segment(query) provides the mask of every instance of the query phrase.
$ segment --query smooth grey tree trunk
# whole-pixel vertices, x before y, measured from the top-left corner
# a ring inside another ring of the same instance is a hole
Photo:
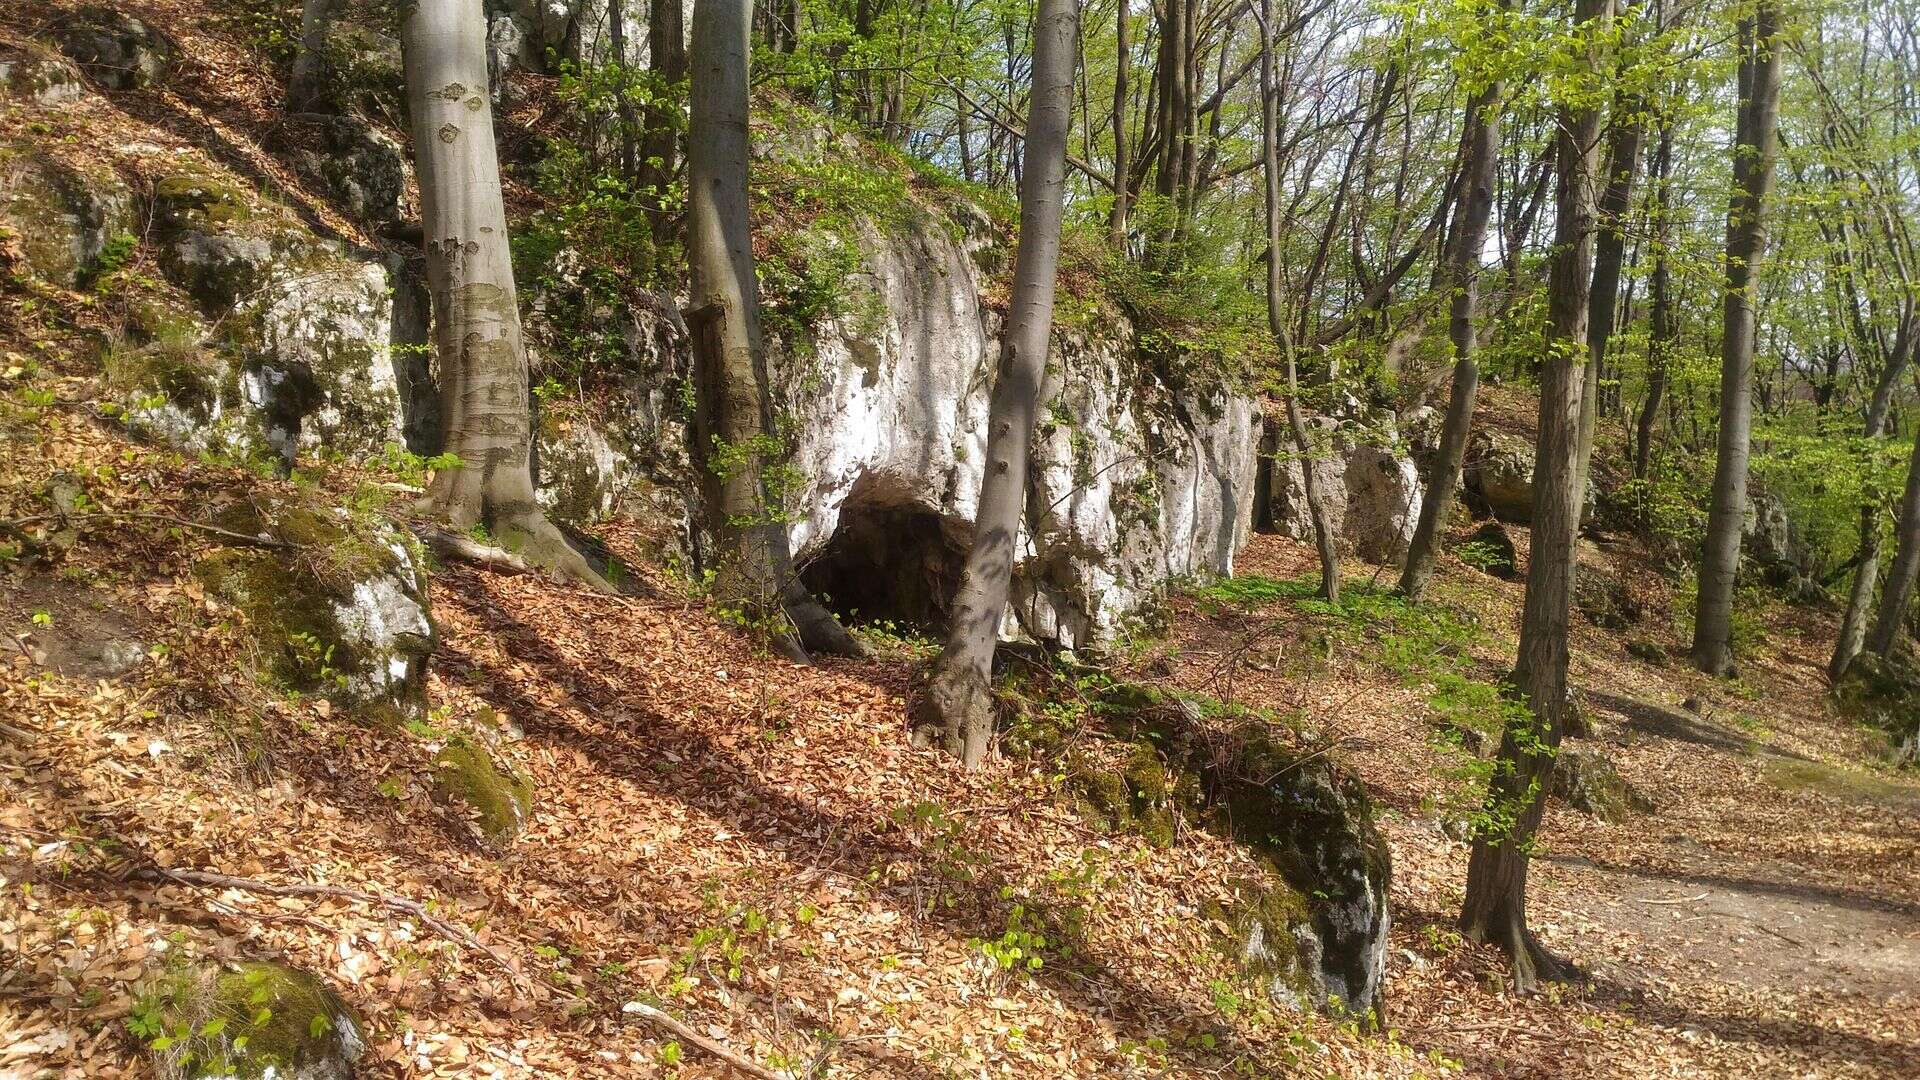
[[[687,247],[691,272],[688,323],[693,342],[697,407],[693,427],[693,453],[701,475],[708,519],[715,541],[713,590],[720,603],[737,607],[790,658],[805,662],[809,650],[857,656],[865,650],[800,583],[792,565],[782,492],[769,489],[769,469],[786,451],[775,436],[751,242],[747,180],[749,153],[749,58],[752,4],[747,0],[697,0],[693,10],[689,130]]]
[[[546,518],[536,503],[530,468],[532,439],[528,367],[521,331],[488,92],[485,21],[480,0],[416,0],[402,23],[402,42],[434,322],[433,335],[447,451],[458,456],[460,465],[435,474],[426,498],[426,507],[462,530],[481,525],[501,545],[529,560],[605,589],[609,586]]]
[[[1128,139],[1129,131],[1127,120],[1131,44],[1130,39],[1130,0],[1116,0],[1116,65],[1111,116],[1114,144],[1113,172],[1114,180],[1114,200],[1109,219],[1109,243],[1116,255],[1125,256],[1131,193],[1127,180],[1132,168]]]
[[[1670,185],[1674,123],[1670,117],[1662,117],[1654,159],[1653,258],[1650,285],[1651,300],[1649,354],[1646,397],[1637,419],[1634,466],[1634,478],[1645,481],[1649,472],[1653,431],[1665,396],[1669,368],[1678,334],[1671,291],[1671,254],[1672,218]]]
[[[1313,467],[1315,449],[1300,410],[1296,352],[1283,299],[1284,285],[1280,252],[1283,238],[1278,87],[1275,83],[1274,28],[1271,0],[1262,0],[1258,17],[1261,33],[1260,76],[1264,194],[1267,247],[1267,311],[1270,330],[1285,365],[1288,388],[1287,415],[1295,452],[1301,456],[1303,484],[1321,567],[1321,598],[1334,603],[1339,602],[1340,572],[1338,542],[1331,527],[1325,500]]]
[[[1530,556],[1514,686],[1528,706],[1523,718],[1510,720],[1504,731],[1486,799],[1488,823],[1474,835],[1461,921],[1465,937],[1498,946],[1511,957],[1516,990],[1526,993],[1540,980],[1566,978],[1571,969],[1543,948],[1527,927],[1526,882],[1532,844],[1542,818],[1554,759],[1563,735],[1570,703],[1568,633],[1581,505],[1580,421],[1591,265],[1596,227],[1593,152],[1600,131],[1599,109],[1579,102],[1560,108],[1557,126],[1558,185],[1556,235],[1548,285],[1549,349],[1542,369]],[[1611,0],[1577,0],[1574,24],[1603,30],[1611,18]],[[1600,71],[1596,44],[1585,58],[1590,73]]]
[[[290,113],[321,112],[326,98],[327,63],[325,41],[338,0],[304,0],[302,7],[301,35],[297,53],[292,64],[287,93],[287,108]]]
[[[1882,518],[1887,508],[1877,500],[1871,500],[1860,508],[1859,547],[1854,579],[1843,611],[1835,646],[1827,668],[1830,679],[1837,682],[1857,655],[1867,644],[1869,619],[1879,578],[1882,549]],[[1882,358],[1881,370],[1864,419],[1864,437],[1870,445],[1885,439],[1894,390],[1908,363],[1913,345],[1908,324],[1904,323],[1893,349]]]
[[[1033,33],[1032,90],[1020,184],[1020,226],[1009,312],[990,403],[986,466],[972,540],[942,652],[935,662],[923,717],[915,732],[916,744],[936,741],[971,769],[985,758],[992,733],[991,666],[1010,589],[1027,488],[1028,461],[1044,378],[1053,311],[1065,190],[1065,158],[1071,111],[1077,16],[1073,0],[1040,0]]]
[[[1587,326],[1588,361],[1585,368],[1579,431],[1581,454],[1580,490],[1584,493],[1589,482],[1588,470],[1592,455],[1607,349],[1614,328],[1626,248],[1627,222],[1645,124],[1640,117],[1645,105],[1636,94],[1617,94],[1608,146],[1604,184],[1598,203],[1600,231],[1596,244]]]
[[[1755,271],[1766,246],[1766,211],[1773,184],[1783,44],[1779,34],[1780,9],[1776,0],[1758,0],[1754,16],[1741,20],[1740,107],[1733,156],[1733,183],[1729,198],[1721,352],[1720,412],[1715,473],[1707,531],[1698,578],[1697,605],[1691,659],[1702,672],[1723,676],[1733,673],[1732,605],[1746,501],[1752,417],[1751,385],[1755,339]]]
[[[1896,644],[1909,602],[1920,574],[1920,436],[1917,436],[1910,458],[1896,533],[1897,541],[1896,553],[1888,574],[1875,622],[1866,643],[1866,648],[1882,656],[1888,655]]]
[[[1479,373],[1475,352],[1478,273],[1496,196],[1503,86],[1496,80],[1468,102],[1467,142],[1462,191],[1449,237],[1447,286],[1450,290],[1450,335],[1456,360],[1437,454],[1399,585],[1401,593],[1415,600],[1422,598],[1434,571],[1443,531],[1452,515],[1477,397]]]

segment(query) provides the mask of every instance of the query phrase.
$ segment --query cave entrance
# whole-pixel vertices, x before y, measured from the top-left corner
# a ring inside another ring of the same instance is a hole
[[[801,581],[844,620],[857,625],[891,622],[903,630],[935,635],[945,632],[951,604],[967,557],[965,547],[950,538],[940,516],[918,507],[849,502],[842,510],[838,526],[824,547],[805,561],[800,570]]]

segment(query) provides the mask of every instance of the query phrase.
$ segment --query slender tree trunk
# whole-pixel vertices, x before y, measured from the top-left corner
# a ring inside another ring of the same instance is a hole
[[[1288,386],[1287,415],[1296,453],[1300,455],[1306,500],[1315,535],[1322,573],[1320,596],[1330,602],[1338,603],[1340,578],[1338,542],[1330,526],[1324,493],[1320,490],[1313,466],[1315,449],[1300,410],[1296,352],[1283,299],[1284,286],[1280,254],[1283,230],[1280,158],[1279,95],[1274,68],[1275,31],[1271,0],[1262,0],[1258,17],[1261,33],[1260,82],[1262,105],[1262,152],[1267,245],[1267,311],[1270,331],[1285,363]]]
[[[1626,228],[1644,129],[1640,114],[1645,105],[1635,94],[1616,95],[1608,148],[1604,186],[1597,205],[1601,230],[1597,238],[1587,326],[1588,361],[1585,367],[1580,424],[1581,461],[1580,486],[1584,499],[1601,395],[1601,378],[1609,340],[1615,324],[1625,252]]]
[[[862,651],[856,640],[799,583],[791,563],[782,492],[770,489],[769,467],[785,454],[774,432],[751,243],[747,197],[748,141],[748,62],[752,9],[750,0],[697,0],[694,8],[690,108],[687,247],[691,272],[689,326],[693,338],[697,408],[694,426],[694,453],[705,486],[706,508],[716,545],[714,589],[721,602],[740,606],[755,620],[785,618],[792,628],[773,626],[770,637],[788,656],[804,661],[807,649],[855,656]]]
[[[1130,0],[1116,0],[1116,66],[1111,117],[1114,143],[1113,170],[1114,182],[1114,200],[1109,222],[1110,244],[1117,255],[1124,255],[1126,248],[1130,194],[1128,179],[1131,169],[1128,125],[1126,121],[1131,52],[1130,33]]]
[[[1530,560],[1514,683],[1529,708],[1506,725],[1487,795],[1488,823],[1474,837],[1460,926],[1468,938],[1500,947],[1512,958],[1516,989],[1525,993],[1539,980],[1566,977],[1569,968],[1544,950],[1526,925],[1526,883],[1530,849],[1543,816],[1549,779],[1565,726],[1570,701],[1568,635],[1577,535],[1582,505],[1579,427],[1584,386],[1580,368],[1586,356],[1586,326],[1595,225],[1593,148],[1598,140],[1600,117],[1596,107],[1578,104],[1561,107],[1557,134],[1558,180],[1555,248],[1548,284],[1550,339],[1542,376]],[[1577,0],[1575,24],[1603,29],[1610,18],[1611,0]],[[1586,57],[1589,72],[1599,73],[1597,44]]]
[[[320,112],[328,105],[326,38],[338,0],[304,0],[302,7],[301,34],[298,50],[292,65],[287,92],[287,110],[293,113]]]
[[[1029,452],[1043,386],[1052,319],[1065,191],[1065,154],[1070,125],[1077,18],[1073,0],[1040,0],[1034,27],[1033,80],[1020,191],[1020,228],[1009,311],[990,406],[986,462],[972,543],[953,607],[952,623],[932,673],[924,718],[914,734],[917,744],[936,740],[971,769],[985,758],[992,732],[991,665],[1009,593],[1026,496]]]
[[[463,530],[478,525],[526,559],[605,588],[606,584],[543,515],[535,500],[530,465],[532,439],[528,366],[522,339],[488,94],[485,26],[480,0],[415,0],[402,24],[402,41],[422,211],[429,287],[433,298],[435,350],[448,452],[458,455],[461,465],[435,474],[425,506]]]
[[[1777,0],[1759,0],[1753,17],[1741,21],[1741,104],[1733,164],[1734,181],[1729,199],[1721,353],[1720,421],[1712,499],[1698,582],[1698,600],[1691,657],[1698,669],[1713,675],[1730,675],[1734,667],[1731,638],[1732,603],[1746,498],[1752,415],[1751,388],[1755,331],[1755,269],[1765,250],[1766,210],[1773,183],[1782,53]]]
[[[1897,548],[1882,595],[1877,617],[1867,641],[1867,648],[1884,657],[1893,650],[1920,570],[1920,436],[1917,436],[1910,458],[1897,528]]]
[[[648,193],[654,207],[648,214],[656,250],[673,242],[675,231],[674,217],[664,204],[677,168],[679,135],[678,110],[673,103],[678,89],[687,77],[687,57],[681,0],[652,0],[649,9],[649,66],[655,77],[655,97],[644,110],[642,122],[645,129],[637,164],[640,188]]]
[[[1452,514],[1476,402],[1479,373],[1475,356],[1478,273],[1494,204],[1500,140],[1500,113],[1503,106],[1503,87],[1497,80],[1471,99],[1467,108],[1467,151],[1464,166],[1462,198],[1458,201],[1449,239],[1447,285],[1450,291],[1450,334],[1456,359],[1439,447],[1399,585],[1404,595],[1417,600],[1423,595],[1433,573],[1443,532]]]
[[[610,51],[609,61],[622,73],[621,89],[616,102],[616,116],[618,125],[619,173],[623,179],[635,176],[637,152],[636,141],[637,122],[628,96],[625,91],[627,55],[624,0],[606,0]]]
[[[1867,644],[1869,618],[1879,577],[1882,542],[1881,519],[1886,507],[1876,501],[1870,501],[1860,508],[1859,552],[1854,579],[1842,617],[1834,651],[1828,666],[1829,678],[1836,682],[1844,675],[1847,667]],[[1864,421],[1864,435],[1869,446],[1885,438],[1894,390],[1905,371],[1912,351],[1911,320],[1904,320],[1900,329],[1898,340],[1884,357]]]
[[[1635,479],[1646,479],[1649,471],[1653,430],[1662,405],[1673,348],[1678,336],[1671,292],[1671,200],[1670,183],[1673,137],[1673,124],[1670,118],[1662,117],[1654,163],[1655,202],[1653,210],[1654,258],[1650,284],[1651,300],[1648,385],[1645,401],[1637,418],[1634,472]]]

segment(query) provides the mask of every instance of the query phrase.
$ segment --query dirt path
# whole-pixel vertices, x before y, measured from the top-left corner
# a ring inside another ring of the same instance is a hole
[[[1171,677],[1193,689],[1306,716],[1348,740],[1351,759],[1375,794],[1395,859],[1394,1008],[1407,1044],[1457,1060],[1470,1076],[1920,1076],[1920,781],[1874,766],[1871,738],[1832,714],[1814,664],[1831,630],[1818,615],[1776,611],[1741,683],[1729,684],[1627,656],[1623,643],[1634,635],[1680,649],[1676,630],[1652,617],[1626,634],[1576,629],[1574,677],[1596,732],[1581,744],[1601,752],[1655,809],[1611,825],[1553,803],[1533,870],[1529,911],[1542,939],[1590,973],[1591,986],[1515,1002],[1502,992],[1500,967],[1479,949],[1462,949],[1452,931],[1464,881],[1467,845],[1447,835],[1440,805],[1459,791],[1452,760],[1435,745],[1427,687],[1396,680],[1362,649],[1315,656],[1308,675],[1298,661],[1309,638],[1287,630],[1240,647],[1275,620],[1296,621],[1282,602],[1252,610],[1182,609],[1176,615]],[[1436,596],[1485,630],[1472,659],[1490,674],[1510,664],[1523,587],[1453,567]],[[1279,537],[1255,537],[1240,571],[1291,579],[1313,572],[1311,550]],[[1656,614],[1672,610],[1664,581],[1617,564]]]

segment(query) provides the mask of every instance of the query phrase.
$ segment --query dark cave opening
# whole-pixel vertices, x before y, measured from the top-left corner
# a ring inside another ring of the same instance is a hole
[[[800,569],[802,583],[848,623],[858,625],[890,622],[902,630],[930,634],[943,633],[967,553],[964,546],[950,537],[938,514],[910,506],[876,505],[850,501],[842,510],[839,525],[825,546],[806,560]]]

